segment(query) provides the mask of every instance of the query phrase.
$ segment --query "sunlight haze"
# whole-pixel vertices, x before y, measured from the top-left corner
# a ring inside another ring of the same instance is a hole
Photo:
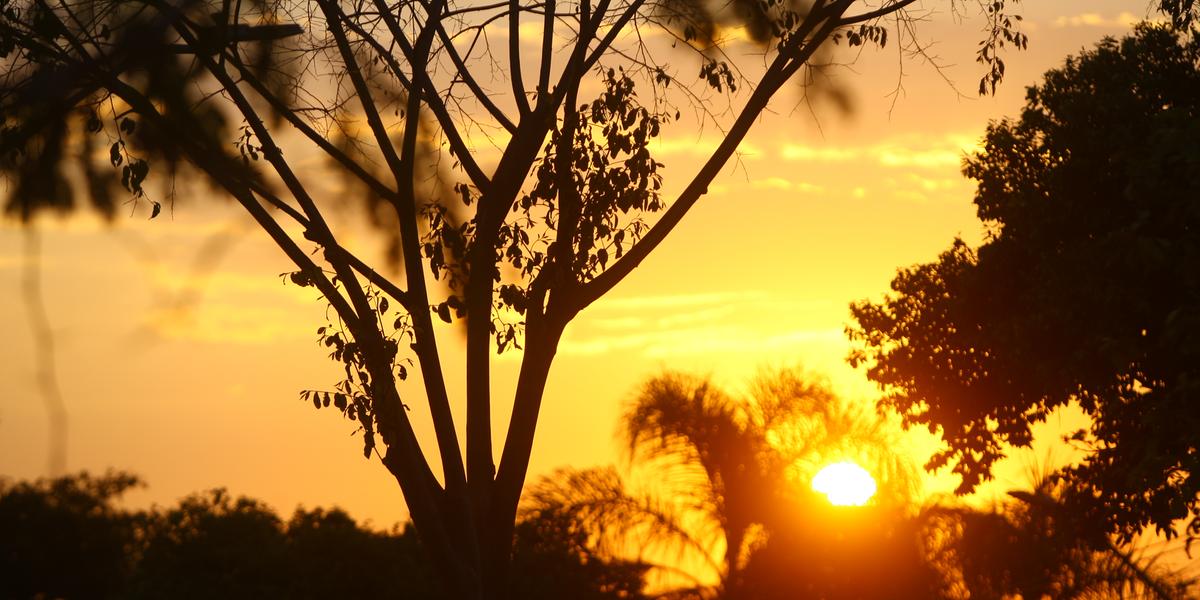
[[[852,462],[839,462],[824,467],[813,477],[812,486],[814,490],[825,495],[831,504],[838,506],[861,506],[867,503],[875,493],[877,486],[870,473],[860,466]]]

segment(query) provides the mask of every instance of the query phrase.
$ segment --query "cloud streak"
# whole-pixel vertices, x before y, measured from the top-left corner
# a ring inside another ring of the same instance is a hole
[[[819,329],[794,329],[767,334],[748,328],[732,326],[709,326],[616,335],[589,337],[582,339],[564,339],[559,347],[560,354],[579,355],[594,355],[618,352],[633,352],[646,358],[658,359],[681,356],[709,354],[756,354],[760,353],[777,354],[804,344],[842,344],[843,332],[841,328]]]
[[[778,150],[779,156],[786,161],[839,163],[861,161],[868,161],[889,168],[918,168],[927,169],[958,168],[964,157],[980,149],[978,140],[973,135],[949,135],[936,138],[913,136],[894,139],[867,146],[831,147],[818,147],[789,143],[781,145]]]
[[[580,329],[573,329],[558,347],[562,354],[592,356],[613,353],[623,353],[657,359],[680,356],[722,353],[752,354],[786,352],[800,345],[842,343],[841,328],[814,328],[795,321],[785,322],[809,311],[824,309],[828,303],[781,301],[762,291],[652,296],[614,299],[597,305],[598,316],[587,319]],[[785,321],[763,321],[763,315],[786,315]]]
[[[1091,12],[1072,15],[1060,16],[1053,21],[1053,26],[1058,28],[1079,27],[1114,28],[1129,28],[1146,18],[1124,11],[1114,17],[1106,17],[1098,13]]]

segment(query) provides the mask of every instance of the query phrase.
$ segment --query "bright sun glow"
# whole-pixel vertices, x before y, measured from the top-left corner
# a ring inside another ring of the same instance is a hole
[[[876,483],[870,474],[860,466],[852,462],[840,462],[826,466],[815,475],[812,481],[813,489],[825,495],[833,505],[842,506],[862,506],[875,494],[877,487]]]

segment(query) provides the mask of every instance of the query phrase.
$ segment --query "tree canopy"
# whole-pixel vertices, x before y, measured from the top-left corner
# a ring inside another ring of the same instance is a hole
[[[336,508],[296,509],[290,519],[284,519],[263,502],[219,489],[187,496],[172,506],[137,511],[120,506],[120,495],[141,481],[126,473],[112,472],[97,476],[82,474],[30,481],[0,480],[0,569],[3,598],[379,598],[397,596],[417,600],[443,600],[450,597],[440,588],[414,529],[407,525],[382,532]],[[626,561],[610,561],[585,550],[580,532],[569,527],[562,515],[529,514],[517,525],[510,592],[514,598],[575,598],[591,600],[642,599],[642,565]]]
[[[1126,539],[1150,524],[1165,532],[1191,512],[1190,533],[1200,533],[1200,415],[1195,406],[1200,387],[1200,141],[1200,36],[1166,26],[1141,25],[1126,39],[1107,39],[1046,74],[1042,82],[1030,88],[1020,118],[990,124],[982,150],[965,161],[964,173],[979,183],[974,201],[987,230],[986,241],[975,250],[959,239],[935,261],[900,271],[892,283],[893,292],[879,302],[863,301],[851,306],[855,324],[847,330],[856,347],[850,358],[886,391],[882,404],[897,409],[908,423],[940,431],[948,446],[928,466],[950,464],[961,477],[960,494],[974,490],[1011,446],[1029,446],[1032,426],[1060,407],[1075,403],[1091,418],[1090,426],[1069,436],[1085,452],[1082,462],[1061,473],[1076,491],[1068,499]]]

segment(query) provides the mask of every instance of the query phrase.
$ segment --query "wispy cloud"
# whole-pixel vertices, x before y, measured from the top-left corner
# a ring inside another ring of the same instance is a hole
[[[797,182],[780,177],[768,177],[751,181],[751,187],[755,189],[768,189],[788,191],[796,191],[804,193],[820,193],[824,191],[824,187],[805,182]]]
[[[1145,16],[1138,16],[1127,11],[1123,11],[1117,15],[1109,17],[1093,12],[1061,16],[1053,20],[1053,26],[1058,28],[1075,27],[1120,28],[1128,28],[1145,19]]]
[[[964,156],[979,149],[979,141],[972,135],[948,135],[934,138],[919,136],[906,136],[867,146],[832,147],[826,146],[812,146],[788,143],[779,147],[779,156],[785,160],[803,162],[840,162],[869,161],[887,167],[925,168],[930,169],[951,167],[956,169],[961,163]]]
[[[781,149],[781,157],[787,160],[804,161],[838,162],[856,160],[863,156],[863,149],[857,148],[815,147],[793,144],[784,144]]]
[[[631,353],[647,358],[662,358],[675,356],[732,352],[748,354],[794,350],[797,345],[839,343],[842,339],[841,329],[812,328],[796,317],[810,311],[828,309],[826,302],[799,302],[779,299],[761,291],[633,297],[603,301],[595,307],[599,314],[580,323],[581,327],[570,330],[558,349],[563,354],[594,355],[613,353]],[[773,319],[772,315],[785,316],[792,321],[783,322]]]
[[[180,270],[167,265],[155,265],[150,267],[151,279],[156,288],[163,292],[171,293],[190,292],[201,292],[218,296],[226,296],[236,294],[253,294],[292,299],[297,297],[295,285],[279,277],[230,271],[219,271],[199,274]]]
[[[967,189],[971,187],[970,180],[962,177],[948,178],[936,178],[926,177],[916,173],[905,173],[905,180],[910,187],[914,187],[926,192],[936,193],[950,191],[960,189]]]
[[[169,308],[154,311],[147,315],[146,324],[155,335],[165,339],[210,343],[255,344],[269,343],[281,340],[297,340],[309,337],[310,329],[299,325],[296,319],[288,319],[288,314],[266,306],[229,305],[207,301],[199,311]]]
[[[220,271],[205,275],[179,271],[160,266],[150,267],[150,281],[160,301],[142,316],[143,325],[155,335],[165,339],[218,343],[253,344],[310,337],[311,328],[300,324],[310,321],[309,311],[320,306],[316,293],[275,277],[245,274],[234,271]]]
[[[595,310],[607,309],[620,311],[654,309],[675,309],[717,305],[734,302],[742,302],[767,299],[768,295],[761,291],[745,291],[743,292],[723,292],[688,294],[677,294],[604,299],[596,305]]]
[[[796,329],[766,333],[754,328],[714,325],[702,327],[675,328],[620,335],[591,336],[579,338],[569,337],[560,342],[559,352],[563,354],[592,355],[620,352],[634,352],[646,358],[663,358],[688,355],[719,353],[753,354],[766,352],[774,354],[806,344],[841,344],[844,334],[841,328],[819,329]]]
[[[658,157],[674,155],[707,158],[715,151],[721,140],[704,137],[699,137],[688,135],[664,135],[651,142],[649,148],[652,154]],[[737,151],[743,160],[758,158],[763,154],[763,150],[748,141],[744,141],[739,144]]]

